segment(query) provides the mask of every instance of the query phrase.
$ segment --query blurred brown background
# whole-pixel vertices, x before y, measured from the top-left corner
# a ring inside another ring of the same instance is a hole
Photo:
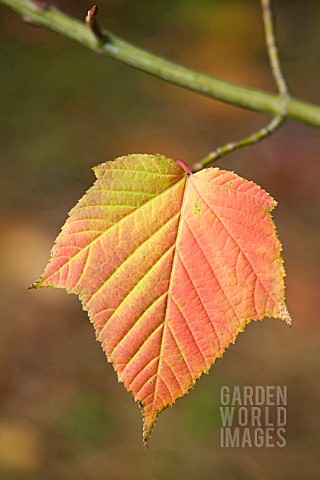
[[[248,326],[237,342],[188,395],[162,414],[151,439],[151,450],[147,451],[142,444],[140,412],[131,395],[124,390],[95,340],[92,328],[76,297],[57,290],[26,291],[27,286],[39,277],[48,258],[52,243],[71,208],[93,182],[91,167],[103,161],[128,153],[161,153],[193,163],[214,147],[247,134],[267,121],[262,116],[204,98],[145,75],[115,61],[100,57],[64,38],[22,22],[18,16],[0,6],[0,120],[2,220],[1,238],[0,409],[0,478],[26,480],[96,480],[257,479],[315,479],[320,478],[319,289],[319,170],[320,130],[292,122],[263,143],[237,152],[220,161],[220,165],[260,184],[278,200],[279,204],[274,214],[283,245],[287,274],[287,301],[294,323],[292,330],[278,320],[268,319]],[[274,91],[265,51],[259,0],[180,0],[174,1],[100,0],[100,23],[124,38],[225,79]],[[269,385],[288,385],[288,422],[285,448],[222,449],[219,445],[219,395],[221,385]],[[320,1],[275,0],[279,42],[284,68],[295,96],[320,104]],[[54,0],[64,10],[82,19],[89,5],[82,0]]]

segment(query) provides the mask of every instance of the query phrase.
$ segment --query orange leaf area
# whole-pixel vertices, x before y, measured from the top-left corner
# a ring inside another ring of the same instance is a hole
[[[127,390],[131,392],[142,408],[144,421],[144,440],[147,444],[155,420],[163,409],[188,392],[203,372],[207,372],[215,361],[236,338],[248,322],[266,317],[280,318],[291,324],[284,297],[284,271],[280,244],[270,212],[277,204],[263,189],[231,172],[209,168],[192,175],[185,170],[183,162],[176,162],[159,155],[129,155],[100,165],[94,169],[97,180],[72,210],[53,247],[51,259],[42,276],[34,287],[47,286],[65,288],[68,292],[78,295],[93,324],[107,356]]]

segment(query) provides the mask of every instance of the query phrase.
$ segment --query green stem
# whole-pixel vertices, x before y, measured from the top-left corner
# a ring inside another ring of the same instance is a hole
[[[283,97],[288,98],[289,96],[289,91],[287,83],[283,72],[278,53],[275,31],[275,21],[271,5],[271,0],[261,0],[261,4],[263,17],[264,26],[266,43],[268,52],[269,62],[271,67],[272,73],[274,78],[279,92]]]
[[[274,116],[281,116],[282,106],[282,99],[280,95],[274,94],[224,81],[204,73],[186,67],[135,46],[123,40],[108,32],[104,31],[104,43],[94,35],[88,25],[54,8],[43,5],[39,2],[28,0],[0,0],[0,2],[24,17],[29,19],[38,25],[52,30],[76,41],[98,53],[114,58],[145,72],[167,81],[204,95],[241,107]],[[320,107],[291,97],[286,105],[288,117],[315,126],[320,126]]]
[[[222,146],[211,152],[199,162],[195,163],[192,168],[193,171],[197,171],[209,165],[213,162],[219,159],[227,154],[232,152],[238,149],[255,144],[266,138],[276,131],[285,121],[285,117],[277,116],[272,119],[266,126],[246,137],[240,140],[228,143]]]
[[[275,28],[275,21],[271,5],[271,0],[261,0],[265,37],[269,61],[272,73],[280,96],[282,100],[282,110],[280,114],[276,116],[264,127],[244,138],[237,141],[229,142],[206,155],[201,161],[193,165],[193,170],[199,170],[225,155],[240,148],[260,142],[272,134],[284,124],[287,118],[287,104],[290,99],[289,89],[281,65],[276,41]]]

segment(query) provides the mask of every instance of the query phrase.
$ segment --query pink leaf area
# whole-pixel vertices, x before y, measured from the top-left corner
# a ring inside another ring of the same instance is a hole
[[[284,271],[280,244],[270,212],[277,204],[263,189],[231,172],[210,167],[192,175],[183,162],[176,162],[160,155],[129,155],[100,165],[94,169],[97,180],[72,210],[52,250],[51,258],[41,278],[33,287],[59,287],[78,295],[95,328],[96,334],[107,356],[127,390],[131,392],[142,408],[144,421],[144,440],[147,444],[154,423],[161,411],[180,397],[186,394],[200,376],[209,369],[250,321],[270,317],[279,318],[291,323],[285,302],[284,287]]]

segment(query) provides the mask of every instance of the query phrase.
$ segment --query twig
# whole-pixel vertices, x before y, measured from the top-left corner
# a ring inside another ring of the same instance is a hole
[[[288,87],[281,65],[279,58],[278,50],[276,42],[275,25],[275,18],[271,6],[271,0],[261,0],[261,4],[263,16],[264,28],[270,66],[279,92],[282,96],[287,97],[289,96],[289,91]]]
[[[197,171],[201,169],[227,154],[240,148],[257,143],[266,138],[276,131],[286,120],[288,114],[287,110],[287,106],[290,96],[288,86],[280,63],[276,41],[274,16],[271,7],[270,0],[261,0],[265,37],[269,61],[272,73],[279,93],[281,108],[278,114],[264,127],[244,138],[238,141],[228,143],[211,152],[199,162],[193,165],[193,170]]]
[[[280,116],[275,117],[264,127],[250,135],[238,141],[232,142],[226,144],[221,147],[218,147],[215,151],[211,152],[198,163],[195,163],[192,168],[192,171],[195,172],[200,170],[215,161],[229,153],[237,149],[257,143],[264,139],[270,135],[284,123],[284,117]]]
[[[200,94],[247,109],[263,113],[274,117],[281,114],[283,107],[281,103],[281,97],[277,94],[267,93],[258,89],[249,88],[233,83],[224,81],[196,70],[184,66],[135,46],[117,37],[110,32],[102,31],[106,41],[101,44],[92,30],[86,24],[72,17],[53,7],[46,10],[39,9],[29,0],[0,0],[0,3],[21,15],[33,20],[37,25],[54,31],[77,42],[101,55],[106,55],[147,73]],[[320,126],[320,107],[294,98],[289,98],[287,104],[287,117],[315,126]]]

